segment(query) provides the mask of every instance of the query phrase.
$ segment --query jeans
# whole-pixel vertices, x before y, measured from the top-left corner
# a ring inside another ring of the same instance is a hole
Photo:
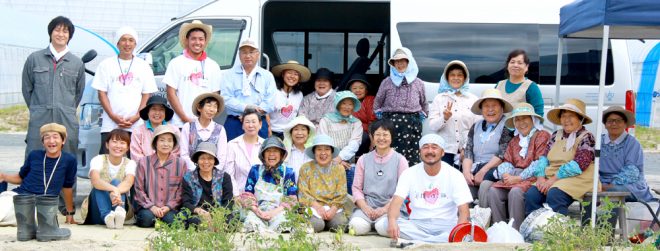
[[[554,212],[557,212],[564,215],[568,215],[568,207],[573,203],[574,199],[569,195],[558,188],[554,187],[549,189],[546,196],[540,192],[536,186],[532,186],[525,194],[525,215],[528,215],[532,212],[543,207],[543,203],[546,202]]]
[[[345,169],[346,175],[347,191],[349,195],[352,195],[352,186],[354,178],[355,172],[355,165],[352,165],[350,169],[346,170]]]
[[[93,224],[105,224],[104,221],[105,217],[113,211],[115,210],[116,206],[113,206],[110,197],[110,192],[97,189],[93,187],[90,193],[89,204],[88,209],[89,209],[87,218],[86,223]],[[126,208],[127,199],[126,194],[122,194],[121,198],[124,204],[123,208]],[[122,182],[114,178],[110,183],[114,186],[117,186]]]
[[[7,182],[0,182],[0,193],[6,191],[8,187],[8,186]]]
[[[155,221],[157,217],[148,209],[144,208],[142,208],[137,212],[136,217],[136,225],[139,227],[147,228],[152,227],[155,225]],[[168,224],[170,224],[174,222],[176,214],[177,214],[176,210],[171,210],[163,216],[160,220]]]

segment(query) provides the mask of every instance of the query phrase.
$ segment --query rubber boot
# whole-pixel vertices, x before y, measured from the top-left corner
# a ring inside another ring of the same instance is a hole
[[[64,228],[60,228],[57,220],[58,206],[58,196],[46,195],[36,197],[36,203],[38,226],[36,236],[38,241],[64,240],[69,239],[71,233],[69,229]]]
[[[35,218],[35,205],[36,197],[33,195],[15,195],[13,199],[15,214],[17,225],[17,237],[18,241],[28,241],[36,238],[36,232],[37,230]]]

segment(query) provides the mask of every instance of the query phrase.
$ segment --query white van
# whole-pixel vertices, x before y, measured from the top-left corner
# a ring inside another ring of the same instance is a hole
[[[262,67],[268,68],[289,60],[297,60],[314,72],[323,66],[335,72],[335,81],[341,90],[343,77],[351,74],[355,62],[368,62],[370,67],[366,74],[373,88],[370,93],[375,94],[380,83],[390,72],[386,62],[391,52],[401,46],[410,48],[420,68],[419,77],[426,82],[427,100],[432,101],[437,93],[439,79],[445,65],[450,61],[456,59],[466,62],[471,74],[471,92],[479,96],[485,88],[492,88],[496,82],[504,78],[505,58],[512,49],[519,48],[526,50],[531,59],[528,77],[540,84],[547,110],[553,105],[555,94],[556,57],[558,41],[559,8],[570,1],[514,0],[487,1],[471,0],[449,1],[405,0],[380,1],[322,0],[218,0],[205,5],[181,17],[175,18],[137,50],[141,54],[149,54],[160,89],[164,91],[161,81],[170,60],[181,54],[182,49],[178,42],[178,30],[182,23],[198,20],[213,25],[213,37],[208,46],[208,54],[225,70],[238,63],[237,48],[240,41],[250,38],[259,44],[262,52]],[[564,47],[561,96],[560,104],[567,97],[580,98],[588,104],[589,117],[595,118],[600,60],[600,40],[567,39]],[[609,51],[608,72],[606,79],[606,105],[624,105],[626,92],[632,89],[630,63],[625,42],[613,40]],[[100,106],[96,97],[82,101],[79,162],[84,167],[98,151],[99,144]],[[361,56],[356,52],[358,43],[363,37],[369,40],[369,49],[361,48]],[[313,91],[313,84],[308,83],[303,86],[304,93]]]

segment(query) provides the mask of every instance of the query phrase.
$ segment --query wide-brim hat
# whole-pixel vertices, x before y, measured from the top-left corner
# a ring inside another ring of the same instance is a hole
[[[480,98],[472,105],[471,110],[474,114],[478,115],[482,115],[481,106],[482,102],[486,100],[487,99],[494,99],[498,100],[502,102],[504,106],[503,109],[505,110],[502,112],[506,113],[510,112],[513,108],[511,104],[506,100],[502,97],[502,95],[500,91],[496,89],[486,89],[482,94]]]
[[[349,99],[353,100],[354,105],[353,112],[358,112],[361,108],[361,103],[355,94],[350,91],[341,91],[336,93],[334,101],[334,105],[336,110],[338,111],[339,109],[338,107],[341,102],[345,99]]]
[[[194,20],[190,23],[183,23],[179,31],[179,40],[181,47],[185,49],[187,40],[186,38],[186,34],[192,29],[198,28],[203,30],[205,32],[206,36],[206,43],[204,48],[205,50],[211,40],[212,36],[212,26],[203,23],[199,20]]]
[[[367,87],[365,88],[370,89],[370,84],[367,80],[367,79],[366,75],[362,74],[353,74],[348,82],[348,87],[349,91],[353,83],[357,81],[362,83]]]
[[[606,124],[606,120],[609,114],[612,113],[616,112],[622,114],[625,118],[627,127],[633,126],[636,122],[634,113],[628,110],[627,110],[620,106],[611,106],[603,112],[602,121],[603,124]]]
[[[305,149],[305,154],[310,158],[315,160],[314,149],[317,146],[322,146],[320,145],[330,146],[332,149],[332,159],[336,158],[338,156],[339,152],[339,148],[335,147],[333,139],[330,136],[322,134],[320,135],[316,135],[314,139],[313,144]]]
[[[543,117],[535,113],[535,111],[532,105],[528,103],[524,102],[523,102],[516,104],[513,108],[511,115],[507,118],[505,122],[505,126],[509,128],[515,128],[514,123],[514,118],[520,116],[531,116],[536,117],[540,119],[540,123],[543,123],[544,120]]]
[[[308,119],[303,115],[300,115],[288,123],[285,128],[283,133],[284,135],[284,139],[287,140],[291,140],[289,143],[292,143],[292,138],[292,134],[291,133],[292,129],[298,125],[306,125],[309,131],[308,136],[308,141],[306,142],[310,142],[309,139],[313,139],[316,133],[316,130],[314,124]]]
[[[180,141],[179,140],[178,129],[177,131],[173,130],[173,127],[168,125],[159,125],[154,131],[154,133],[151,139],[151,143],[152,149],[156,150],[156,143],[155,139],[159,136],[166,133],[169,133],[173,135],[175,141],[173,146],[172,149],[174,149],[178,146]]]
[[[281,157],[280,161],[282,161],[287,158],[288,152],[282,141],[276,136],[271,136],[267,138],[266,138],[262,144],[261,145],[259,155],[258,157],[261,162],[265,164],[266,162],[264,156],[263,156],[265,151],[270,148],[277,148],[281,150],[282,150],[283,154]]]
[[[320,68],[316,71],[315,76],[315,80],[322,79],[326,79],[332,82],[334,74],[333,72],[326,68]]]
[[[217,149],[216,145],[210,142],[202,142],[198,144],[194,154],[190,157],[193,163],[197,163],[201,154],[206,153],[214,157],[214,165],[218,165],[219,164],[219,160],[217,157]]]
[[[298,62],[294,60],[290,60],[286,62],[288,63],[281,64],[276,66],[272,68],[272,71],[273,75],[277,76],[282,77],[283,72],[286,70],[293,70],[299,73],[300,75],[300,81],[298,82],[306,82],[310,79],[311,75],[311,74],[310,70],[306,67],[298,63]]]
[[[218,94],[214,92],[209,92],[207,93],[203,93],[197,96],[194,100],[192,104],[192,110],[194,115],[198,117],[200,116],[200,112],[198,111],[199,105],[200,102],[206,98],[213,98],[217,100],[218,104],[218,109],[215,116],[214,117],[218,116],[223,112],[224,108],[224,101],[223,97]]]
[[[170,121],[173,117],[174,113],[173,109],[170,107],[166,98],[160,95],[152,95],[147,101],[146,106],[139,111],[141,119],[145,120],[145,121],[149,120],[148,114],[150,109],[153,105],[162,105],[165,109],[165,116],[164,120],[166,121]]]
[[[570,98],[566,100],[566,103],[556,108],[551,109],[547,114],[547,119],[551,122],[556,125],[561,125],[560,114],[561,110],[565,110],[574,112],[578,114],[584,118],[583,125],[589,124],[593,121],[586,113],[586,106],[584,102],[578,99]]]
[[[466,80],[469,76],[469,71],[465,63],[459,60],[452,60],[454,61],[450,61],[445,67],[443,72],[443,76],[446,78],[448,78],[448,72],[449,68],[455,65],[457,65],[461,67],[464,71]],[[445,80],[449,81],[446,79],[445,79]]]
[[[43,137],[46,132],[56,132],[60,134],[63,138],[64,141],[67,137],[67,134],[66,127],[60,124],[54,123],[48,123],[50,124],[46,124],[40,127],[40,136]]]
[[[410,62],[410,58],[409,57],[403,49],[396,49],[393,56],[388,60],[388,64],[392,67],[395,67],[393,63],[393,61],[398,60],[405,59]]]

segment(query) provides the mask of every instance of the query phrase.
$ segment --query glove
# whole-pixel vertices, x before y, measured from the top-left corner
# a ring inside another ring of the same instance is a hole
[[[382,111],[379,111],[375,112],[375,114],[378,120],[382,119]]]

